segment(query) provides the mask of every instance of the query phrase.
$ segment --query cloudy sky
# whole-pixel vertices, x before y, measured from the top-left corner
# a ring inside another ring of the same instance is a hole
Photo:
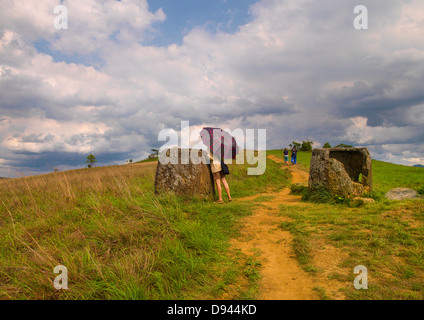
[[[140,160],[165,143],[158,141],[159,131],[168,128],[180,131],[181,121],[189,121],[191,127],[216,126],[231,129],[266,129],[268,149],[282,148],[293,141],[312,140],[317,147],[328,141],[332,145],[343,143],[368,147],[374,159],[409,165],[424,164],[424,2],[420,0],[124,0],[0,0],[0,176],[10,177],[83,167],[88,153],[94,153],[101,165],[125,163],[127,159]],[[354,7],[364,5],[368,10],[368,29],[356,29]],[[67,8],[67,29],[56,29],[64,21],[57,19],[64,11],[53,11],[58,4]]]

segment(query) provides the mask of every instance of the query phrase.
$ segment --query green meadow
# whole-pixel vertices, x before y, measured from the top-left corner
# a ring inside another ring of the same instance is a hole
[[[297,259],[304,269],[318,277],[325,272],[314,265],[314,255],[324,244],[340,249],[344,257],[338,267],[343,270],[329,275],[329,279],[337,279],[347,284],[343,291],[347,299],[386,300],[424,300],[424,199],[416,199],[397,201],[385,199],[384,194],[391,189],[400,187],[418,190],[423,190],[424,182],[424,168],[404,166],[372,160],[374,189],[372,196],[376,201],[372,203],[352,206],[349,202],[333,203],[315,203],[311,206],[299,206],[295,208],[287,206],[280,206],[280,214],[293,220],[281,224],[281,228],[289,231],[295,236],[293,244]],[[352,272],[357,265],[366,266],[369,277],[367,290],[356,290],[352,284],[357,275]],[[309,169],[311,153],[300,152],[298,158],[299,165],[306,170]],[[274,150],[269,152],[283,158],[282,151]],[[328,296],[322,292],[323,297]]]
[[[21,178],[0,180],[0,299],[221,299],[227,292],[229,287],[236,288],[227,299],[256,299],[260,264],[230,249],[230,239],[240,236],[241,218],[252,214],[264,197],[249,201],[240,199],[272,190],[280,190],[290,185],[290,174],[279,165],[268,158],[265,175],[247,176],[248,164],[230,166],[229,184],[234,201],[230,203],[219,205],[206,200],[178,197],[172,194],[154,195],[155,162],[75,170]],[[323,243],[337,248],[344,253],[339,272],[328,276],[347,284],[343,290],[347,299],[424,299],[424,200],[389,201],[382,195],[391,188],[406,187],[419,190],[424,184],[424,169],[400,166],[373,160],[375,203],[351,206],[347,203],[316,203],[306,206],[280,206],[280,216],[292,218],[279,226],[294,235],[293,247],[300,265],[313,276],[321,276],[325,272],[314,265],[314,255]],[[352,286],[355,276],[352,269],[358,265],[366,266],[370,277],[367,290],[356,290]],[[53,271],[56,265],[65,265],[68,271],[68,290],[56,290],[52,283],[57,275]],[[298,165],[305,170],[309,169],[310,153],[299,152]],[[282,150],[266,151],[282,158]],[[242,278],[246,285],[237,287]],[[320,290],[322,300],[328,296]]]
[[[219,299],[226,287],[235,283],[242,277],[247,278],[248,285],[234,293],[233,299],[253,298],[255,281],[245,270],[252,263],[237,255],[228,254],[229,240],[237,234],[239,218],[251,214],[256,203],[236,202],[218,205],[210,201],[177,197],[172,194],[154,195],[155,162],[139,164],[83,169],[0,181],[0,299]],[[288,185],[289,176],[279,170],[279,165],[267,159],[266,175],[254,176],[247,175],[247,168],[255,165],[229,165],[231,173],[228,178],[233,198],[258,194],[270,188],[277,190]],[[64,265],[68,271],[68,290],[56,290],[53,286],[53,281],[57,275],[53,271],[56,265]]]

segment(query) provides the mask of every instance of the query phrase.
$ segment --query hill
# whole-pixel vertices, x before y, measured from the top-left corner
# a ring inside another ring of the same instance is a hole
[[[424,168],[424,165],[419,164],[415,164],[417,165],[414,165],[414,167],[417,167]]]
[[[156,162],[158,161],[158,157],[154,157],[150,158],[146,158],[146,159],[135,162],[136,163],[143,163],[152,162]]]
[[[273,283],[276,291],[296,290],[296,297],[303,297],[302,290],[309,290],[307,295],[327,299],[424,299],[422,248],[424,244],[424,214],[423,199],[394,202],[377,197],[374,204],[352,207],[344,203],[304,203],[285,193],[293,178],[293,170],[281,164],[282,150],[269,150],[265,175],[248,177],[246,170],[249,165],[230,165],[229,183],[234,201],[220,205],[211,202],[165,194],[157,197],[154,193],[155,162],[75,170],[0,181],[0,267],[0,299],[222,299],[256,299],[263,295],[268,265],[281,267],[280,255],[266,256],[264,252],[273,253],[272,248],[282,248],[281,259],[293,266],[287,283]],[[414,187],[423,185],[423,169],[373,161],[375,190],[381,194],[393,187]],[[352,284],[355,276],[352,270],[359,265],[365,265],[372,274],[368,290],[356,290]],[[56,265],[65,265],[69,272],[69,290],[53,289],[54,269]],[[299,152],[297,169],[307,177],[311,153]],[[299,272],[307,272],[312,280],[304,287],[296,281],[304,278]],[[236,238],[241,245],[248,244],[248,252],[231,249]],[[317,285],[313,279],[325,279],[329,285]],[[273,271],[283,274],[288,271],[280,268]],[[275,241],[265,249],[264,243]],[[254,233],[258,226],[262,234]],[[259,212],[261,220],[255,220]]]
[[[226,255],[229,239],[236,231],[236,222],[240,217],[251,214],[254,204],[234,202],[219,206],[212,202],[207,202],[197,199],[186,199],[167,194],[156,196],[154,192],[155,162],[72,170],[22,178],[0,180],[0,266],[8,266],[0,271],[0,299],[186,299],[191,298],[210,299],[222,293],[222,288],[244,272],[239,257],[229,261]],[[228,177],[233,197],[249,196],[262,192],[269,188],[281,188],[288,185],[289,175],[279,172],[279,165],[267,159],[267,174],[262,176],[247,176],[247,169],[250,165],[229,165],[231,173]],[[69,290],[55,290],[51,284],[57,275],[52,272],[56,265],[64,265],[70,273]],[[248,295],[250,287],[234,292],[236,296]]]
[[[373,171],[374,187],[376,191],[383,192],[385,193],[391,189],[401,187],[413,189],[417,190],[424,185],[424,172],[421,168],[395,164],[390,163],[381,161],[373,160]]]

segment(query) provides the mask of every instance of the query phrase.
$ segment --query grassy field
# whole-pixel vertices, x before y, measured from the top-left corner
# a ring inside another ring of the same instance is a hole
[[[171,194],[156,196],[153,189],[156,162],[67,171],[16,179],[1,179],[0,185],[0,299],[219,299],[227,288],[244,277],[249,286],[239,288],[230,299],[254,299],[259,267],[256,262],[239,255],[228,254],[229,240],[238,235],[240,218],[251,214],[260,201],[238,202],[237,198],[254,195],[270,189],[278,190],[289,185],[289,176],[274,161],[268,160],[266,174],[259,176],[247,176],[247,165],[230,165],[229,181],[234,202],[218,205],[207,201],[177,197]],[[348,299],[424,299],[424,200],[390,201],[380,196],[375,203],[354,208],[344,204],[314,204],[310,206],[280,206],[280,214],[292,219],[280,225],[295,236],[293,243],[297,258],[305,270],[318,277],[324,273],[315,264],[314,258],[323,245],[336,248],[343,253],[339,272],[333,273],[328,277],[352,284],[354,277],[353,268],[358,265],[366,266],[370,275],[369,290],[355,290],[351,284],[343,290]],[[381,194],[394,187],[421,188],[424,180],[424,169],[399,166],[373,160],[375,193]],[[68,290],[57,290],[53,288],[54,268],[57,264],[67,266],[69,278]],[[309,169],[310,153],[299,152],[298,165],[305,170]],[[272,150],[267,153],[282,157],[282,150]],[[321,292],[322,299],[326,297],[325,292]]]
[[[235,293],[235,299],[254,298],[254,280],[246,270],[252,262],[239,257],[230,257],[228,253],[229,239],[237,234],[237,222],[240,217],[251,214],[255,204],[233,202],[222,205],[200,200],[179,198],[171,194],[155,196],[154,189],[155,162],[119,166],[84,169],[0,181],[0,299],[206,299],[219,298],[224,288],[242,277],[247,277],[251,285]],[[229,165],[231,172],[227,178],[230,184],[233,198],[251,195],[264,191],[271,186],[278,189],[288,185],[288,176],[281,173],[277,164],[267,159],[267,174],[260,176],[247,176],[247,165]],[[52,281],[58,275],[53,272],[56,265],[64,265],[68,271],[68,290],[55,290]]]
[[[289,231],[295,236],[293,245],[299,262],[305,270],[319,277],[325,273],[314,264],[316,254],[326,246],[337,248],[341,253],[340,271],[328,275],[328,279],[337,279],[348,284],[344,290],[347,299],[362,299],[377,300],[397,299],[424,300],[424,199],[397,201],[391,201],[384,198],[384,193],[393,188],[404,187],[419,190],[424,184],[424,169],[398,165],[373,160],[374,193],[378,195],[375,203],[353,208],[345,204],[336,204],[316,203],[312,206],[299,206],[295,208],[287,206],[280,206],[280,214],[294,220],[280,224],[282,228]],[[368,290],[356,290],[352,284],[356,276],[352,269],[361,264],[367,268],[369,277]],[[310,153],[300,152],[298,158],[299,166],[309,169]],[[283,158],[282,151],[275,150],[270,152]],[[323,298],[327,295],[323,292]]]
[[[391,189],[399,187],[409,188],[411,189],[418,190],[423,187],[424,183],[424,168],[418,167],[406,166],[393,164],[381,161],[373,160],[372,163],[373,167],[373,171],[374,189],[381,193],[385,193]]]

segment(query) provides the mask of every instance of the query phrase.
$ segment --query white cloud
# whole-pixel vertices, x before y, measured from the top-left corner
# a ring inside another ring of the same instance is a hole
[[[424,160],[424,145],[408,144],[384,144],[382,145],[373,145],[369,146],[370,151],[373,158],[383,161],[400,164],[407,165],[423,164]]]
[[[104,123],[78,122],[61,122],[51,119],[33,117],[29,119],[22,118],[4,119],[3,123],[7,124],[6,130],[12,130],[15,128],[23,128],[22,132],[18,134],[6,135],[1,145],[3,147],[13,151],[37,153],[48,152],[65,152],[88,153],[96,149],[96,142],[100,142],[104,139],[100,137],[109,129]]]
[[[379,144],[396,143],[408,141],[412,140],[416,134],[410,127],[380,126],[372,127],[367,125],[367,118],[361,117],[357,117],[349,119],[354,123],[349,127],[348,127],[346,132],[346,136],[349,141],[354,141],[360,144]]]
[[[419,164],[424,165],[424,158],[403,158],[403,160],[412,165]]]
[[[62,3],[68,10],[68,29],[56,32],[56,38],[53,42],[53,48],[63,52],[84,54],[99,50],[107,50],[110,44],[116,42],[122,45],[135,42],[142,42],[146,38],[145,31],[151,29],[154,22],[162,22],[166,17],[161,8],[155,13],[150,12],[146,0],[138,1],[125,0],[121,1],[107,0],[103,1],[95,0],[66,0]]]
[[[161,8],[154,13],[150,12],[146,0],[135,1],[127,0],[118,1],[112,0],[65,0],[61,3],[67,8],[68,20],[68,29],[61,29],[57,30],[54,26],[54,21],[58,14],[54,14],[54,8],[59,4],[57,0],[28,1],[24,0],[3,0],[0,4],[0,30],[8,29],[24,36],[26,40],[33,41],[43,39],[52,43],[52,49],[67,53],[87,54],[101,49],[106,50],[108,44],[115,42],[122,43],[141,42],[146,38],[144,32],[151,29],[153,23],[163,21],[166,17]]]
[[[28,0],[2,0],[0,3],[0,30],[8,29],[24,36],[28,40],[33,41],[40,38],[50,38],[55,32],[53,21],[55,17],[53,13],[54,7],[59,4],[57,0],[27,1]]]
[[[180,45],[173,44],[166,47],[146,46],[144,40],[155,35],[154,24],[165,20],[165,11],[150,12],[146,1],[76,0],[62,2],[68,9],[69,19],[68,30],[54,30],[53,23],[55,2],[5,1],[0,4],[0,105],[2,113],[11,123],[8,130],[0,130],[0,140],[5,151],[58,152],[85,152],[90,149],[105,152],[129,153],[135,157],[151,147],[158,147],[157,134],[163,128],[178,129],[181,120],[188,120],[196,128],[205,124],[230,128],[267,128],[268,147],[275,148],[296,141],[310,139],[314,141],[345,142],[375,146],[409,143],[420,139],[419,129],[423,124],[424,45],[422,40],[424,5],[421,1],[363,1],[369,8],[370,30],[358,31],[353,28],[355,1],[330,0],[317,2],[309,0],[291,1],[262,0],[251,7],[252,20],[233,34],[219,32],[213,34],[198,28],[189,31]],[[74,63],[58,62],[49,55],[37,52],[33,41],[42,39],[61,54],[75,54],[83,58],[94,53],[100,62],[95,67]],[[401,157],[413,159],[421,156],[405,154]]]

